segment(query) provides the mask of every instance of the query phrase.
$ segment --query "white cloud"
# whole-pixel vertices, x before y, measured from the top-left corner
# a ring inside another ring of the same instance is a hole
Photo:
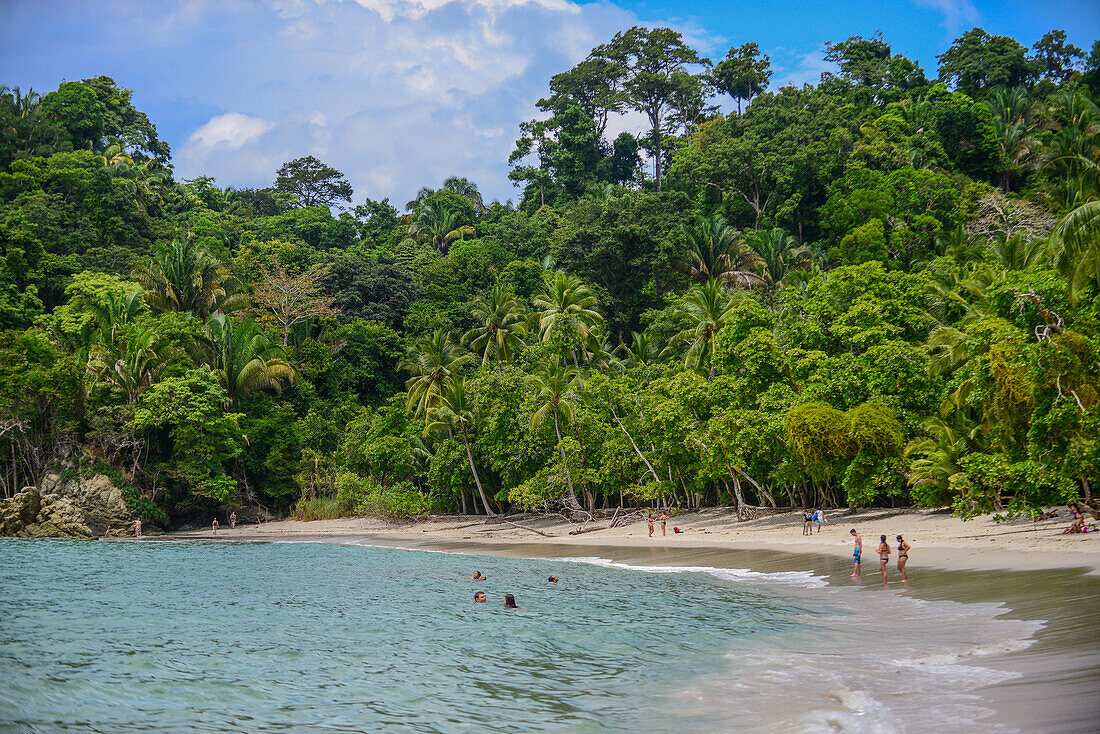
[[[192,133],[176,151],[175,164],[180,177],[213,175],[222,186],[269,186],[282,162],[312,154],[345,173],[355,188],[355,199],[389,197],[400,206],[423,185],[438,186],[448,175],[462,175],[478,182],[486,199],[515,197],[515,189],[507,179],[507,161],[522,121],[533,116],[532,102],[545,95],[550,76],[574,65],[594,46],[636,22],[630,13],[607,3],[579,5],[559,0],[269,0],[252,14],[252,30],[212,49],[201,68],[191,67],[187,88],[201,90],[198,102],[220,107],[230,102],[234,111],[215,116]]]
[[[824,57],[826,52],[823,46],[801,56],[795,65],[788,68],[778,67],[773,75],[769,88],[775,90],[784,86],[795,86],[800,87],[805,83],[817,84],[822,74],[828,72],[835,72],[839,69],[833,62],[827,61]]]
[[[981,19],[979,12],[969,0],[914,0],[916,5],[934,9],[943,15],[945,31],[951,39],[959,36],[962,32],[978,24]]]
[[[188,139],[189,144],[202,148],[210,149],[223,145],[231,149],[239,149],[246,143],[262,135],[275,125],[267,120],[235,112],[212,117],[208,122],[193,132]]]
[[[378,13],[388,23],[398,17],[403,17],[415,20],[420,19],[433,12],[449,5],[460,5],[466,8],[492,13],[497,11],[532,5],[559,12],[578,13],[579,7],[565,0],[354,0],[358,5]]]

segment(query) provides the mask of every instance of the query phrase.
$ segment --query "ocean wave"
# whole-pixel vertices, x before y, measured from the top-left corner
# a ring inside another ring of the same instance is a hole
[[[601,557],[587,556],[553,558],[548,560],[582,563],[604,567],[660,574],[681,573],[702,573],[726,580],[742,582],[775,582],[815,588],[827,586],[826,578],[807,571],[764,572],[741,568],[725,568],[701,566],[639,565],[615,561]]]

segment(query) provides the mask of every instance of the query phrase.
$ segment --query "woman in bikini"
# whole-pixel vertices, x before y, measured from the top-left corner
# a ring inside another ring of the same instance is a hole
[[[903,539],[902,535],[898,535],[897,537],[899,557],[898,555],[897,567],[902,576],[903,581],[907,580],[906,568],[906,564],[908,556],[908,551],[910,548],[910,544]]]
[[[880,535],[880,544],[878,548],[878,552],[880,556],[880,571],[885,584],[887,580],[887,567],[891,550],[885,535]]]

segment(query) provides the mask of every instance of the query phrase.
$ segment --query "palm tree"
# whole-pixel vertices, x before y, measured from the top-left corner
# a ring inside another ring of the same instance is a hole
[[[1012,176],[1035,155],[1041,144],[1034,134],[1036,127],[1038,106],[1032,101],[1026,89],[1022,87],[1011,89],[994,89],[986,98],[986,103],[992,114],[992,124],[1003,163],[1000,186],[1005,192],[1009,190]]]
[[[1029,269],[1046,263],[1048,259],[1048,242],[1042,239],[1029,239],[1024,233],[1018,233],[1008,237],[1004,232],[998,232],[993,240],[989,241],[987,249],[1005,269],[1016,271]]]
[[[206,325],[206,334],[199,346],[200,360],[209,367],[229,395],[231,403],[238,403],[257,390],[268,389],[280,393],[284,382],[293,383],[298,374],[285,359],[285,350],[265,334],[259,325],[251,319],[233,319],[219,312],[210,317]]]
[[[775,291],[779,289],[790,274],[795,271],[809,271],[824,258],[821,253],[803,245],[791,234],[781,228],[777,227],[770,230],[747,230],[744,235],[748,246],[752,249],[759,261],[759,273],[768,291],[769,299],[773,301]]]
[[[154,310],[188,312],[204,320],[213,312],[230,310],[243,302],[245,296],[236,292],[238,285],[225,266],[191,239],[186,238],[173,240],[157,247],[151,260],[135,268],[132,276],[144,287],[146,300]]]
[[[570,338],[575,343],[586,341],[593,324],[602,320],[602,316],[592,308],[596,303],[596,298],[582,281],[575,276],[555,270],[550,276],[545,290],[534,298],[533,305],[541,311],[538,324],[541,338],[545,340],[556,332]],[[572,350],[574,366],[580,369],[575,346]]]
[[[679,312],[688,319],[692,325],[678,334],[674,339],[674,343],[686,343],[690,345],[684,359],[684,365],[691,369],[702,370],[710,364],[710,378],[714,377],[713,355],[717,344],[717,337],[736,305],[736,300],[715,280],[711,280],[704,284],[694,286],[685,296],[679,308]]]
[[[632,343],[630,347],[622,347],[627,356],[625,362],[630,366],[659,362],[659,351],[656,343],[652,337],[646,334],[632,331]]]
[[[477,184],[464,177],[450,176],[444,180],[441,191],[449,191],[465,198],[471,203],[479,214],[484,214],[487,210]],[[435,194],[436,190],[426,186],[418,191],[416,198],[406,204],[406,210],[417,211],[431,195]]]
[[[78,299],[91,314],[94,319],[86,325],[83,335],[86,345],[90,345],[94,338],[103,344],[113,344],[121,328],[135,320],[145,307],[143,290],[135,290],[124,294],[106,293],[101,300],[82,297]]]
[[[24,118],[30,115],[42,100],[42,96],[29,87],[26,93],[21,92],[20,87],[9,87],[3,84],[0,88],[0,103],[7,105],[14,116]]]
[[[1078,206],[1065,215],[1054,228],[1049,239],[1050,254],[1053,266],[1067,278],[1071,303],[1075,304],[1090,281],[1095,280],[1100,284],[1100,199],[1093,199]]]
[[[529,383],[536,391],[535,401],[538,407],[530,420],[530,427],[533,432],[549,415],[553,415],[555,431],[562,462],[562,467],[565,472],[568,490],[567,500],[569,508],[575,510],[580,508],[574,489],[564,448],[561,423],[572,424],[574,409],[570,396],[573,386],[578,377],[578,372],[575,368],[561,365],[555,360],[547,364],[539,365],[529,379]]]
[[[460,213],[429,203],[425,203],[419,206],[407,228],[407,241],[431,243],[444,257],[453,242],[476,233],[473,227],[459,224]]]
[[[737,231],[728,225],[722,215],[716,214],[709,218],[698,217],[694,225],[687,233],[687,254],[685,259],[678,261],[676,268],[686,273],[695,281],[701,283],[712,279],[747,287],[764,282],[755,272],[761,264],[759,257],[739,236]]]
[[[488,516],[496,516],[489,504],[476,468],[470,444],[470,433],[476,425],[476,420],[472,406],[465,391],[463,377],[456,375],[452,375],[446,379],[438,399],[434,405],[428,409],[427,422],[424,435],[444,430],[451,436],[458,435],[466,450],[469,465],[483,505]]]
[[[127,395],[127,403],[131,405],[136,403],[141,392],[156,381],[164,369],[176,355],[176,350],[170,345],[163,343],[153,327],[131,329],[126,335],[126,339],[120,343],[111,342],[98,345],[91,350],[88,369],[92,375],[122,390]]]
[[[482,365],[486,364],[491,355],[495,355],[500,363],[511,363],[515,353],[523,344],[521,335],[526,329],[526,315],[517,298],[503,286],[499,284],[486,293],[479,296],[475,299],[472,309],[473,316],[478,325],[468,331],[463,337],[463,342],[472,352],[482,354]]]
[[[399,364],[399,368],[414,373],[413,377],[406,381],[405,386],[408,393],[408,409],[412,410],[414,406],[416,416],[426,416],[429,410],[435,405],[443,391],[444,385],[453,372],[469,362],[473,358],[470,354],[462,352],[459,346],[454,343],[449,332],[438,328],[430,336],[421,338],[415,345],[411,346],[405,356]]]

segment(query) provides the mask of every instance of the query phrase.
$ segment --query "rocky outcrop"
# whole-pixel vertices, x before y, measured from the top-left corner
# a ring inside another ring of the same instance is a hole
[[[0,500],[0,536],[31,537],[95,538],[104,535],[110,526],[112,535],[130,534],[130,526],[134,518],[128,510],[120,490],[106,475],[97,474],[85,479],[79,476],[66,477],[56,474],[49,474],[42,480],[40,488],[27,487],[10,499]]]

